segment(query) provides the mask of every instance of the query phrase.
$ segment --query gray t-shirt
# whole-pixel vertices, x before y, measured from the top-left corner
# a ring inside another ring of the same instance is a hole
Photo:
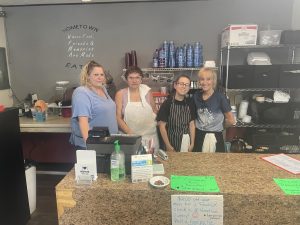
[[[83,140],[79,126],[78,119],[79,116],[88,116],[89,127],[90,131],[93,127],[108,127],[110,134],[114,134],[118,133],[118,129],[116,117],[116,106],[114,102],[108,94],[105,88],[104,89],[106,97],[102,97],[98,95],[87,87],[79,86],[81,87],[76,88],[73,94],[72,99],[72,116],[71,123],[72,133],[70,139],[70,143],[76,146],[87,147]]]
[[[224,113],[231,111],[231,107],[228,100],[226,99],[225,95],[219,92],[215,91],[214,92],[207,100],[203,100],[202,93],[201,91],[197,91],[194,95],[194,99],[196,107],[197,116],[196,121],[196,128],[203,131],[221,132],[223,129]]]

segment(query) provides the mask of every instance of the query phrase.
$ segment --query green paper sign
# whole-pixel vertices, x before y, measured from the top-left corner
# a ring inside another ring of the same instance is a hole
[[[290,195],[300,195],[300,179],[284,179],[274,178],[275,183],[280,187],[285,194]]]
[[[182,191],[204,192],[220,192],[220,191],[214,176],[181,176],[171,175],[171,189]]]

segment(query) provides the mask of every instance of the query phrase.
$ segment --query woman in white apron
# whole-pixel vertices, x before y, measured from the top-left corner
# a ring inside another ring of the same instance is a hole
[[[148,147],[148,149],[152,148],[156,150],[159,149],[159,144],[156,127],[156,109],[151,90],[147,85],[141,84],[142,80],[143,74],[140,68],[136,67],[130,67],[125,73],[125,78],[129,88],[125,88],[118,91],[115,98],[117,107],[117,118],[118,124],[120,128],[124,133],[129,134],[136,134],[142,136],[142,141],[143,145]]]

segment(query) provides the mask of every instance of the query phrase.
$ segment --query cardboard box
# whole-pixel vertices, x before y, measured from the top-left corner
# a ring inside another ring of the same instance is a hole
[[[221,37],[221,47],[230,46],[243,46],[256,45],[257,37],[257,32],[258,26],[254,24],[239,24],[235,25],[230,25],[223,30]]]

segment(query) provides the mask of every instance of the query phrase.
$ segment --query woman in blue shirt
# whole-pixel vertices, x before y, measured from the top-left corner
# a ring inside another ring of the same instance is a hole
[[[110,134],[114,134],[118,133],[118,129],[116,117],[116,106],[114,102],[108,94],[106,89],[104,85],[106,80],[105,81],[105,76],[104,69],[101,65],[94,61],[90,61],[83,67],[81,73],[80,77],[80,81],[81,87],[76,88],[72,96],[72,114],[71,125],[72,131],[70,139],[70,143],[74,145],[76,149],[86,149],[86,141],[88,137],[88,131],[95,127],[108,127]]]

